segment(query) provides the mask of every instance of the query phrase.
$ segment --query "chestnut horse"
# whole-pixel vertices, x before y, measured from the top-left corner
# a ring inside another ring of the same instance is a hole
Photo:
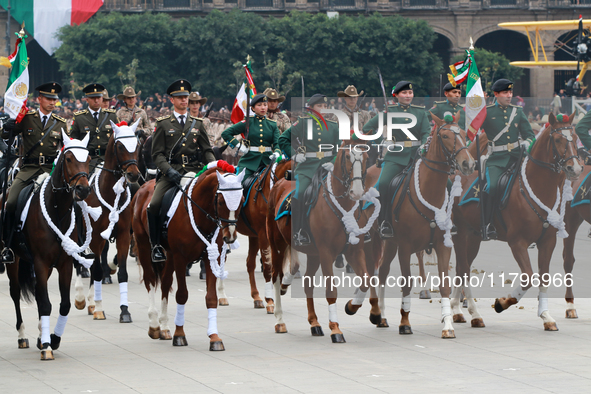
[[[135,132],[140,120],[130,126],[124,125],[118,126],[111,122],[113,133],[108,141],[103,166],[99,167],[91,179],[92,192],[85,201],[91,206],[102,206],[102,212],[101,217],[93,223],[93,231],[95,235],[91,242],[90,247],[95,255],[95,260],[91,268],[88,314],[93,316],[93,320],[104,320],[105,316],[102,305],[102,286],[103,270],[101,262],[101,254],[107,240],[113,236],[116,240],[117,253],[112,269],[119,267],[118,278],[120,290],[120,323],[132,323],[131,315],[128,310],[128,277],[126,264],[131,236],[131,209],[129,205],[131,200],[131,193],[128,183],[136,183],[140,175],[137,162],[137,154],[138,142]],[[77,277],[75,286],[76,290],[75,305],[77,309],[82,309],[86,306],[81,278]]]
[[[389,327],[384,314],[385,304],[385,289],[391,264],[397,253],[404,283],[398,284],[402,289],[401,318],[399,329],[399,335],[413,334],[409,318],[411,299],[410,293],[413,285],[410,262],[411,255],[429,248],[433,249],[437,256],[439,277],[448,275],[451,250],[451,207],[454,201],[454,196],[460,194],[458,177],[450,193],[446,186],[448,177],[457,170],[465,174],[471,174],[475,168],[475,161],[465,145],[466,133],[458,126],[459,113],[457,113],[452,122],[448,123],[432,115],[436,126],[430,137],[429,147],[424,156],[418,158],[409,176],[409,186],[404,190],[402,186],[390,206],[381,209],[388,209],[394,231],[394,238],[382,241],[376,236],[371,242],[383,242],[384,251],[379,270],[379,286],[371,288],[371,302],[370,320],[379,327]],[[441,301],[441,314],[443,325],[442,338],[455,338],[455,333],[453,329],[449,296],[451,292],[450,286],[443,283],[440,287]],[[372,181],[379,176],[377,169],[373,166],[370,171]],[[366,255],[369,260],[371,245],[366,245]],[[400,202],[399,211],[394,210]]]
[[[524,277],[527,276],[526,284],[521,287],[519,282],[511,295],[496,300],[494,306],[496,312],[500,313],[513,305],[518,303],[532,285],[533,272],[527,246],[535,242],[538,249],[538,271],[540,282],[539,291],[538,316],[542,318],[545,331],[557,331],[556,321],[549,315],[547,290],[549,282],[544,279],[544,274],[549,274],[550,259],[556,243],[557,229],[561,229],[558,235],[565,235],[558,211],[554,207],[561,203],[560,211],[564,213],[565,201],[569,194],[567,178],[576,179],[582,171],[582,164],[579,158],[576,145],[577,137],[571,125],[573,117],[567,122],[558,122],[552,112],[549,116],[549,126],[538,133],[537,139],[519,168],[506,207],[495,216],[494,223],[499,239],[508,243]],[[455,287],[452,296],[452,310],[454,314],[454,322],[465,322],[464,318],[459,306],[459,296],[463,287],[468,303],[468,310],[472,317],[472,327],[485,327],[471,293],[470,282],[470,267],[478,253],[481,241],[480,209],[477,203],[469,203],[454,207],[454,221],[458,228],[458,232],[454,239],[456,258],[456,276],[469,278],[462,287]],[[478,175],[462,178],[463,187],[469,187]],[[556,193],[562,189],[562,193]]]
[[[26,248],[15,247],[16,256],[15,263],[7,265],[11,297],[15,305],[19,348],[29,348],[29,342],[25,335],[25,330],[20,307],[21,294],[27,302],[34,295],[38,307],[40,335],[36,344],[41,351],[41,360],[54,360],[53,350],[58,350],[65,327],[71,305],[70,300],[70,289],[74,258],[87,267],[93,262],[82,258],[78,255],[90,244],[91,228],[88,212],[95,218],[99,216],[97,211],[91,211],[83,200],[87,197],[90,191],[88,176],[90,158],[87,151],[88,135],[81,141],[71,139],[62,131],[64,147],[56,161],[52,174],[44,179],[39,192],[34,193],[30,199],[28,215],[23,225],[22,234]],[[48,280],[55,267],[59,275],[59,289],[61,298],[58,318],[54,333],[50,335],[50,316],[52,308],[48,291]],[[76,244],[77,236],[74,203],[81,204],[87,231],[85,244],[79,248]]]
[[[294,187],[294,182],[281,179],[270,193],[267,217],[267,234],[271,250],[271,259],[273,267],[273,280],[275,291],[275,315],[277,322],[274,330],[278,333],[288,332],[284,323],[280,296],[284,294],[298,268],[295,254],[299,252],[307,254],[307,269],[303,278],[308,310],[308,318],[313,336],[324,336],[323,332],[315,312],[313,294],[314,287],[313,277],[320,266],[323,276],[329,279],[327,283],[332,281],[333,273],[333,263],[338,255],[344,252],[347,260],[357,275],[363,278],[369,277],[363,247],[363,239],[364,229],[371,227],[371,223],[357,223],[355,215],[360,212],[359,203],[362,197],[371,198],[379,205],[376,189],[372,189],[364,195],[364,181],[368,156],[360,141],[344,141],[339,148],[334,167],[323,181],[317,203],[312,207],[309,215],[311,234],[316,243],[300,248],[296,251],[291,249],[291,221],[289,215],[285,215],[276,220],[282,202],[287,198]],[[336,305],[337,289],[327,284],[326,292],[329,314],[329,326],[333,343],[344,343],[345,339],[339,327]],[[367,286],[359,291],[364,295],[369,287]],[[306,214],[302,212],[292,212],[292,214]],[[344,218],[348,225],[345,230]]]
[[[286,171],[291,169],[291,160],[284,160],[278,163],[272,163],[264,169],[252,186],[242,209],[242,214],[246,217],[248,224],[243,220],[238,220],[237,227],[238,232],[249,237],[249,247],[246,265],[250,283],[252,297],[254,301],[254,308],[260,308],[264,307],[257,288],[255,274],[257,253],[260,249],[263,265],[263,272],[265,280],[265,300],[267,304],[266,309],[268,314],[274,314],[273,287],[271,280],[272,271],[269,248],[266,231],[266,216],[268,208],[268,200],[271,189],[278,180],[284,178]],[[229,305],[223,285],[223,279],[218,282],[219,301],[219,305]]]
[[[236,222],[243,199],[241,182],[244,175],[243,171],[239,175],[223,170],[231,167],[226,163],[219,169],[212,166],[213,162],[205,172],[191,181],[187,190],[183,192],[176,210],[168,225],[167,240],[162,242],[168,256],[165,263],[152,263],[146,210],[153,193],[155,182],[151,180],[142,186],[132,200],[132,209],[133,215],[132,226],[138,253],[138,258],[143,269],[143,281],[150,298],[148,335],[154,339],[173,339],[173,346],[188,346],[184,330],[184,311],[188,296],[186,281],[186,268],[189,263],[203,257],[206,264],[206,304],[208,311],[208,335],[210,339],[210,350],[214,351],[225,350],[217,330],[217,310],[216,279],[227,275],[223,268],[225,261],[226,248],[236,240]],[[176,330],[172,338],[168,325],[167,306],[173,278],[175,273],[178,287],[176,294],[177,310],[175,320]],[[155,288],[159,283],[162,293],[162,298],[160,319],[155,304]]]

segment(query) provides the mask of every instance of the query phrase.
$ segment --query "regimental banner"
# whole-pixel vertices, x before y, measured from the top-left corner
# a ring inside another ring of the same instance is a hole
[[[25,41],[26,35],[17,39],[15,52],[8,58],[12,66],[4,98],[4,104],[5,112],[15,119],[17,123],[23,118],[27,111],[26,106],[29,88],[28,59]]]

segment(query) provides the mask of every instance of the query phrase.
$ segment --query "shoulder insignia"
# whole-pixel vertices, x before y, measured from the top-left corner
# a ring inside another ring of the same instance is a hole
[[[442,104],[446,103],[446,101],[434,101],[434,104]]]
[[[163,116],[156,119],[156,121],[161,121],[167,119],[171,117],[171,115],[165,115],[167,116]]]
[[[487,108],[495,107],[495,104],[490,104],[492,105],[487,105],[486,108]]]
[[[27,115],[31,114],[35,114],[37,112],[35,111],[37,110],[33,109],[29,111],[28,110]]]
[[[203,118],[191,116],[190,114],[190,118],[193,119],[203,121]]]
[[[66,123],[66,119],[63,118],[55,114],[52,114],[52,118],[53,117],[58,120],[62,122]]]
[[[425,106],[415,105],[411,104],[410,106],[416,108],[426,109],[425,108]]]
[[[85,109],[74,113],[75,116],[81,115],[89,112],[88,111],[88,110]]]
[[[275,122],[276,124],[277,121],[278,120],[266,118],[267,121]]]
[[[113,109],[102,109],[106,112],[111,113],[115,113],[117,112]]]
[[[460,107],[464,108],[465,106],[465,104],[460,104]]]

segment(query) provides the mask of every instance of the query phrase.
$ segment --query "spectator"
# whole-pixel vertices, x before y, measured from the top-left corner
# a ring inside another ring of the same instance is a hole
[[[562,103],[561,98],[559,94],[555,92],[553,100],[551,104],[551,110],[554,114],[555,115],[559,114],[561,111]]]

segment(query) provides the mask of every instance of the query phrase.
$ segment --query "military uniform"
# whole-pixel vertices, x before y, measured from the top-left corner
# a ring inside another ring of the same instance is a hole
[[[130,126],[134,123],[140,118],[140,122],[136,131],[141,130],[146,138],[152,134],[152,128],[145,110],[135,106],[131,109],[123,105],[116,113],[117,118],[121,121],[125,121]]]
[[[444,101],[435,101],[433,107],[429,110],[428,114],[428,118],[430,121],[432,120],[431,113],[443,120],[445,112],[450,112],[454,117],[459,110],[460,114],[460,119],[458,124],[463,130],[467,130],[466,125],[466,118],[464,108],[464,106],[460,104],[454,104],[450,103],[449,98]]]
[[[288,116],[284,113],[279,111],[275,112],[272,112],[268,111],[266,116],[270,120],[275,121],[278,129],[280,133],[284,133],[287,129],[291,127],[291,122]]]
[[[586,150],[591,150],[591,135],[588,133],[591,128],[591,111],[588,111],[582,119],[578,122],[576,126],[575,131]]]

